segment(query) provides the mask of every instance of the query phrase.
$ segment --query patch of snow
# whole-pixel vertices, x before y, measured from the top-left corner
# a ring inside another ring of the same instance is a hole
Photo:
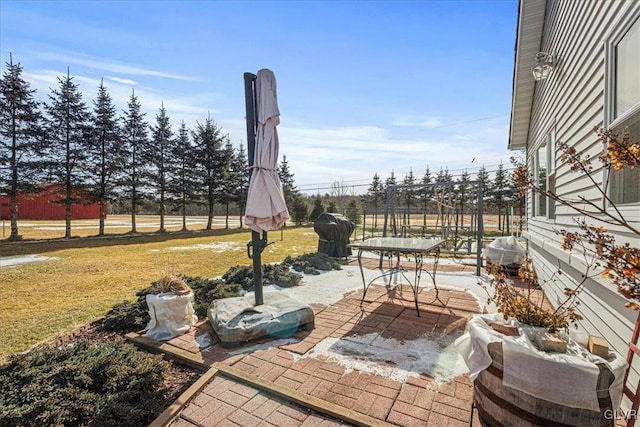
[[[363,281],[359,266],[343,266],[341,270],[334,270],[315,275],[304,275],[298,287],[279,289],[283,292],[286,292],[288,296],[306,304],[316,304],[331,305],[342,299],[345,294],[363,289]],[[487,292],[477,283],[482,282],[491,292],[489,284],[489,277],[484,275],[479,277],[469,272],[441,272],[436,273],[436,282],[439,289],[447,289],[470,292],[476,299],[481,307],[486,306]],[[379,277],[383,273],[377,269],[364,269],[365,281],[384,286],[388,284],[391,279],[391,285],[401,281],[400,277]],[[433,286],[430,275],[424,274],[420,283],[421,288],[432,290]],[[273,289],[269,285],[264,288]]]
[[[476,276],[467,272],[437,272],[436,277],[436,282],[439,289],[455,290],[460,291],[465,291],[469,293],[477,300],[478,304],[481,308],[485,307],[491,312],[495,309],[495,305],[487,305],[487,300],[490,295],[493,295],[493,289],[490,285],[490,276],[486,275]],[[421,283],[421,287],[428,289],[434,289],[431,279],[428,275],[422,278]]]
[[[383,376],[399,381],[405,381],[408,377],[423,374],[433,377],[437,383],[446,383],[469,371],[454,345],[455,336],[437,337],[426,335],[416,340],[402,341],[382,337],[376,333],[360,336],[351,336],[340,338],[327,338],[320,342],[308,353],[301,356],[294,353],[294,359],[323,356],[327,357],[344,367],[348,372],[354,370]],[[363,289],[363,280],[359,266],[343,266],[341,270],[334,270],[315,275],[304,275],[299,287],[278,289],[303,303],[330,305],[342,299],[344,294]],[[436,275],[437,288],[469,292],[475,297],[481,307],[486,306],[487,294],[479,283],[483,284],[490,290],[489,282],[490,277],[485,275],[477,276],[470,272],[449,272],[439,271]],[[399,277],[380,277],[382,272],[377,269],[363,269],[365,283],[373,280],[375,284],[384,285],[397,281],[406,280]],[[420,286],[425,289],[434,288],[430,275],[423,275]],[[457,260],[440,260],[441,265],[449,263],[456,264]],[[277,287],[268,286],[264,289],[278,290]]]
[[[203,333],[205,334],[196,335],[194,339],[199,348],[205,348],[211,346],[213,342],[213,340],[210,334],[208,333]]]
[[[57,257],[51,257],[36,255],[20,255],[18,256],[0,257],[0,267],[5,267],[19,265],[52,260],[57,260]]]
[[[291,288],[280,288],[273,286],[265,286],[264,289],[270,289],[279,290],[286,293],[290,297],[299,301],[305,304],[317,304],[330,305],[342,299],[344,294],[361,289],[362,289],[362,279],[360,274],[359,267],[351,266],[345,266],[340,270],[334,270],[317,275],[304,275],[299,285]]]
[[[422,338],[403,342],[390,338],[381,338],[377,332],[365,335],[339,338],[327,338],[318,343],[310,352],[304,355],[294,355],[294,360],[311,357],[316,358],[324,356],[345,368],[347,373],[355,370],[389,378],[396,381],[404,382],[409,376],[418,377],[421,373],[430,376],[438,383],[449,383],[456,377],[468,372],[468,368],[454,345],[455,337],[451,336],[444,338],[430,338],[426,336]]]
[[[172,247],[166,248],[165,251],[177,251],[200,250],[211,250],[215,252],[236,251],[244,250],[244,246],[241,246],[241,244],[236,242],[221,242],[219,243],[201,244],[189,245],[191,246]]]

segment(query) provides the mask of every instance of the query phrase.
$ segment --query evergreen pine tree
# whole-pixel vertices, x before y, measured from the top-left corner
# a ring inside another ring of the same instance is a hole
[[[404,189],[403,193],[406,211],[407,224],[410,224],[410,218],[411,210],[413,206],[415,194],[415,189],[409,187]],[[408,173],[403,180],[403,185],[411,186],[415,184],[415,177],[411,169]]]
[[[397,184],[395,174],[393,170],[392,170],[390,175],[385,181],[384,190],[385,188],[385,194],[389,195],[390,187],[394,187]],[[399,195],[395,191],[392,196],[393,200],[389,201],[393,204],[395,204],[399,203],[399,199],[398,201]]]
[[[78,198],[78,193],[87,183],[88,177],[82,168],[86,165],[90,138],[88,124],[89,115],[87,107],[83,101],[81,93],[67,70],[67,75],[59,78],[59,89],[52,89],[49,98],[50,102],[46,109],[48,114],[47,129],[53,176],[62,186],[63,195],[60,201],[65,206],[65,238],[71,238],[72,205],[85,201]]]
[[[209,115],[203,124],[198,123],[195,130],[191,132],[195,148],[195,155],[199,166],[196,173],[198,193],[206,205],[208,213],[208,217],[206,229],[211,231],[213,223],[215,202],[218,200],[219,193],[223,185],[224,169],[224,158],[222,144],[224,139],[220,129]]]
[[[144,153],[144,159],[149,166],[148,170],[149,184],[155,191],[155,200],[158,205],[158,211],[160,218],[159,232],[165,232],[165,217],[167,213],[167,198],[169,191],[169,186],[168,182],[170,177],[171,165],[173,161],[171,154],[175,151],[175,142],[170,124],[170,120],[162,103],[156,118],[156,124],[151,129],[151,138]]]
[[[367,203],[369,207],[373,212],[373,225],[374,229],[377,228],[377,222],[378,210],[384,205],[385,201],[385,192],[383,184],[378,174],[375,173],[366,195]]]
[[[188,204],[194,199],[195,187],[194,171],[196,162],[188,128],[183,120],[180,126],[176,140],[172,147],[171,158],[171,177],[168,188],[171,202],[179,212],[182,218],[182,231],[187,231],[186,217]]]
[[[236,176],[234,168],[234,163],[235,151],[228,136],[224,138],[225,142],[222,151],[222,163],[223,172],[221,186],[219,193],[219,200],[225,207],[225,229],[229,229],[230,204],[236,200],[235,190],[237,186]]]
[[[458,194],[460,214],[460,222],[461,226],[464,226],[464,219],[465,207],[467,204],[467,199],[470,194],[470,176],[467,170],[468,169],[464,169],[458,182]]]
[[[359,202],[357,197],[352,197],[348,203],[346,209],[345,216],[352,222],[356,225],[360,225],[362,217],[361,214],[362,210]]]
[[[436,199],[438,215],[438,218],[436,222],[436,226],[439,224],[443,227],[450,225],[448,220],[452,205],[453,191],[453,182],[452,177],[447,168],[443,170],[442,167],[435,177],[435,183],[444,184],[436,188]],[[449,232],[446,229],[444,233]]]
[[[395,174],[393,170],[392,170],[389,177],[385,180],[385,187],[388,187],[397,184]]]
[[[511,195],[510,198],[512,205],[517,209],[519,218],[518,223],[518,230],[520,233],[523,231],[526,208],[526,198],[527,194],[526,191],[522,191],[522,178],[525,178],[529,176],[528,168],[523,160],[515,156],[510,159],[514,168],[509,175],[509,189]]]
[[[115,181],[122,172],[126,158],[126,154],[122,142],[122,135],[117,116],[116,109],[102,79],[96,97],[93,111],[88,165],[90,172],[90,178],[92,182],[91,189],[94,200],[100,204],[99,233],[102,237],[105,233],[105,219],[107,214],[106,210],[109,202],[116,197]]]
[[[432,183],[432,178],[429,166],[427,166],[424,174],[422,178],[421,183],[425,185],[420,194],[419,197],[422,203],[423,217],[423,226],[427,226],[427,215],[429,202],[432,200],[432,196],[433,192],[432,188],[427,185]]]
[[[309,214],[309,210],[308,205],[303,196],[297,192],[294,192],[292,198],[292,209],[291,213],[292,219],[297,226],[301,225],[308,218]]]
[[[127,105],[128,109],[123,118],[123,134],[125,151],[127,158],[121,184],[124,189],[125,194],[130,202],[131,213],[132,233],[137,233],[136,222],[136,215],[139,208],[143,203],[145,195],[143,189],[146,183],[145,174],[145,164],[143,158],[143,153],[147,150],[148,138],[147,130],[148,125],[144,118],[145,114],[141,112],[141,106],[133,89]]]
[[[498,230],[503,230],[502,217],[502,210],[507,205],[508,187],[508,179],[502,162],[500,162],[490,189],[491,199],[492,204],[497,208],[498,214]]]
[[[289,206],[293,206],[294,198],[298,193],[295,186],[294,178],[294,174],[290,171],[286,156],[283,156],[283,159],[277,169],[278,176],[281,182],[286,205]]]
[[[313,208],[309,216],[310,221],[315,221],[321,214],[325,212],[325,208],[321,198],[320,194],[317,194],[314,200]]]
[[[45,168],[42,159],[43,142],[42,117],[38,103],[34,98],[35,90],[30,89],[30,84],[22,78],[22,68],[19,63],[14,64],[10,53],[9,62],[5,63],[7,68],[0,79],[0,187],[7,189],[10,201],[10,233],[9,240],[13,241],[20,240],[18,225],[18,211],[17,200],[18,194],[35,192],[39,188],[35,185],[39,180],[40,172]]]
[[[451,183],[453,182],[452,177],[448,170],[448,168],[443,169],[441,168],[439,172],[437,174],[435,180],[436,183]]]
[[[477,181],[481,182],[482,184],[482,193],[483,201],[486,201],[490,190],[490,179],[489,174],[486,169],[484,165],[482,165],[479,169],[477,175]]]
[[[244,226],[242,220],[246,206],[246,202],[249,183],[250,172],[248,166],[248,161],[245,149],[241,142],[239,149],[236,153],[234,160],[234,173],[235,171],[237,185],[235,189],[235,199],[238,205],[240,211],[239,215],[240,229]]]

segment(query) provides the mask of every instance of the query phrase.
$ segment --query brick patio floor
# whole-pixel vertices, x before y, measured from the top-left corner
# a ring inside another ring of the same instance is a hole
[[[385,377],[345,368],[326,356],[304,357],[320,342],[328,337],[345,338],[369,334],[406,341],[419,339],[424,336],[455,338],[463,332],[469,318],[481,310],[476,300],[469,292],[440,289],[439,296],[445,307],[435,300],[435,291],[422,289],[419,298],[421,317],[417,317],[410,287],[405,285],[389,290],[383,286],[372,285],[368,290],[364,304],[360,306],[362,290],[349,294],[331,306],[313,305],[316,327],[310,331],[299,331],[293,336],[295,342],[279,346],[255,350],[255,342],[243,347],[228,349],[218,344],[207,322],[202,322],[189,333],[157,346],[157,350],[196,361],[201,367],[219,367],[208,381],[180,403],[178,415],[156,419],[156,425],[185,426],[323,426],[340,425],[469,426],[473,391],[467,375],[458,376],[449,383],[438,383],[431,377],[419,371],[402,383]],[[204,339],[213,339],[210,346],[200,347]],[[480,425],[476,413],[472,424]],[[340,412],[353,417],[341,417]]]

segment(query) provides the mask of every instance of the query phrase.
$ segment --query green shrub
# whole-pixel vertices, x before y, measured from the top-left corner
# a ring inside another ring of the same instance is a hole
[[[254,291],[253,270],[251,266],[235,266],[226,271],[221,279],[207,279],[199,277],[183,277],[187,285],[194,291],[194,311],[201,318],[206,317],[208,309],[212,301],[216,299],[238,296],[241,290]],[[276,285],[283,288],[287,288],[299,285],[302,278],[299,274],[291,273],[290,268],[305,274],[320,274],[321,271],[340,270],[341,266],[336,260],[325,254],[305,254],[296,258],[287,257],[281,264],[271,264],[263,265],[263,285]],[[138,331],[144,329],[149,321],[148,307],[146,301],[146,296],[154,289],[155,281],[151,286],[137,292],[137,302],[126,301],[115,305],[105,316],[101,326],[104,331],[125,332]]]
[[[239,286],[246,291],[253,290],[253,272],[252,267],[246,266],[233,266],[222,275],[222,279],[225,283],[230,284],[234,284]]]
[[[136,302],[125,301],[121,303],[114,305],[112,309],[106,314],[100,327],[105,331],[120,332],[125,332],[138,331],[145,328],[150,319],[148,312],[148,306],[146,302],[146,296],[151,290],[151,286],[136,293],[137,298]]]
[[[86,341],[79,341],[74,344],[55,348],[39,347],[25,354],[11,356],[0,369],[0,425],[22,426],[45,425],[50,426],[147,425],[170,403],[167,398],[169,390],[163,385],[169,362],[163,361],[161,355],[152,355],[138,350],[132,345],[119,342],[104,344],[91,344]]]
[[[276,285],[283,288],[287,288],[297,286],[303,278],[299,275],[291,272],[288,265],[280,264],[263,265],[263,281],[265,285]]]
[[[207,312],[212,301],[218,299],[238,296],[241,290],[241,286],[234,283],[225,283],[225,281],[220,279],[206,279],[199,277],[190,277],[188,276],[184,278],[189,287],[191,288],[194,294],[194,310],[197,315],[202,318],[207,316]]]
[[[288,265],[280,264],[267,264],[262,266],[263,278],[263,285],[276,285],[283,288],[297,286],[301,280],[301,276],[295,274],[290,271]],[[253,275],[253,271],[252,267],[246,266],[236,266],[229,269],[222,277],[225,283],[230,284],[236,284],[240,286],[246,291],[254,291]]]
[[[335,259],[330,257],[326,254],[320,253],[314,253],[312,254],[304,254],[294,259],[288,256],[282,263],[284,265],[290,266],[296,271],[306,274],[311,274],[315,275],[319,274],[323,271],[341,270],[341,266]]]

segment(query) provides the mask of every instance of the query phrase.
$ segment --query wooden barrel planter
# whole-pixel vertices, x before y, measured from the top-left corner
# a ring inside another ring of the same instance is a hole
[[[599,365],[600,373],[598,378],[597,395],[600,408],[599,412],[585,409],[569,407],[535,397],[519,390],[504,386],[502,381],[503,373],[503,354],[501,341],[488,344],[488,350],[493,362],[489,367],[481,372],[474,382],[474,403],[483,426],[516,426],[520,427],[539,426],[598,427],[613,426],[615,420],[611,419],[614,413],[609,392],[609,386],[614,382],[614,375],[605,365]]]

